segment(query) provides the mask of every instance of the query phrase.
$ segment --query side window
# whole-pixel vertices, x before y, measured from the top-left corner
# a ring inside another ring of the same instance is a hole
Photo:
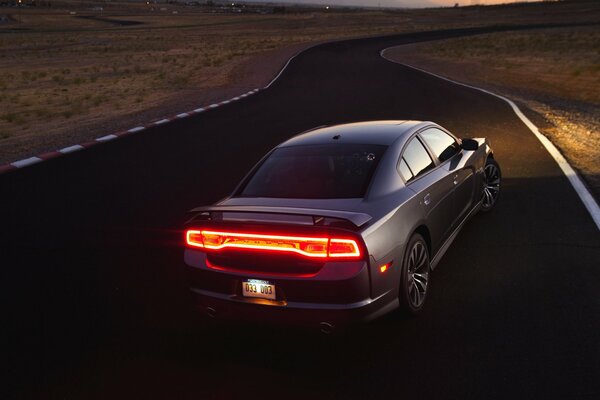
[[[399,167],[399,172],[406,182],[410,181],[413,177],[413,175],[404,158],[402,158]]]
[[[434,163],[429,154],[421,142],[415,137],[409,143],[405,149],[400,166],[401,173],[404,175],[402,171],[402,162],[405,162],[406,165],[410,170],[412,177],[405,181],[409,181],[419,176],[434,167]]]
[[[443,162],[451,158],[460,151],[460,147],[454,138],[439,129],[431,128],[420,133],[420,135],[425,142],[430,148],[438,159]]]

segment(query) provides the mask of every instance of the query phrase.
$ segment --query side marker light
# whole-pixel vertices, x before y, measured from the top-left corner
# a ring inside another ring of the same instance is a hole
[[[380,267],[380,272],[383,273],[387,271],[391,266],[393,262],[390,262],[385,264],[381,266]]]

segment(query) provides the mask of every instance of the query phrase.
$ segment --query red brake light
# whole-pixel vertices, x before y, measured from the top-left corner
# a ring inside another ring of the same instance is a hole
[[[197,230],[187,230],[186,233],[186,243],[190,246],[203,248],[204,246],[201,232]]]
[[[359,247],[356,241],[352,239],[343,239],[331,238],[329,244],[329,249],[328,253],[330,257],[360,257],[361,255]]]
[[[294,236],[267,234],[261,234],[204,230],[186,230],[186,242],[189,246],[211,250],[220,250],[226,248],[230,248],[288,252],[295,253],[306,257],[319,258],[361,258],[361,252],[357,241],[353,239],[322,237]]]

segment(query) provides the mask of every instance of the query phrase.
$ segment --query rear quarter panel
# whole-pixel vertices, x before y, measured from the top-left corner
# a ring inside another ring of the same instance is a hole
[[[405,188],[398,193],[390,196],[378,204],[373,204],[377,208],[390,210],[369,225],[362,233],[363,238],[369,252],[369,257],[371,284],[371,297],[376,298],[390,291],[397,292],[399,286],[401,266],[406,244],[414,229],[423,222],[420,212],[418,199],[412,190]],[[381,272],[380,267],[391,262],[392,263],[385,272]]]

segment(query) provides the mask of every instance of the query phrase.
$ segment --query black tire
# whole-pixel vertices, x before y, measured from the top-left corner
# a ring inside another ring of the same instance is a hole
[[[500,194],[501,184],[501,170],[499,164],[492,158],[488,156],[484,170],[484,185],[482,195],[482,199],[481,212],[488,212],[492,210],[496,204]]]
[[[420,234],[415,233],[408,242],[403,261],[399,292],[399,299],[401,308],[404,312],[415,315],[421,311],[425,303],[430,285],[431,269],[429,251],[426,242]]]

